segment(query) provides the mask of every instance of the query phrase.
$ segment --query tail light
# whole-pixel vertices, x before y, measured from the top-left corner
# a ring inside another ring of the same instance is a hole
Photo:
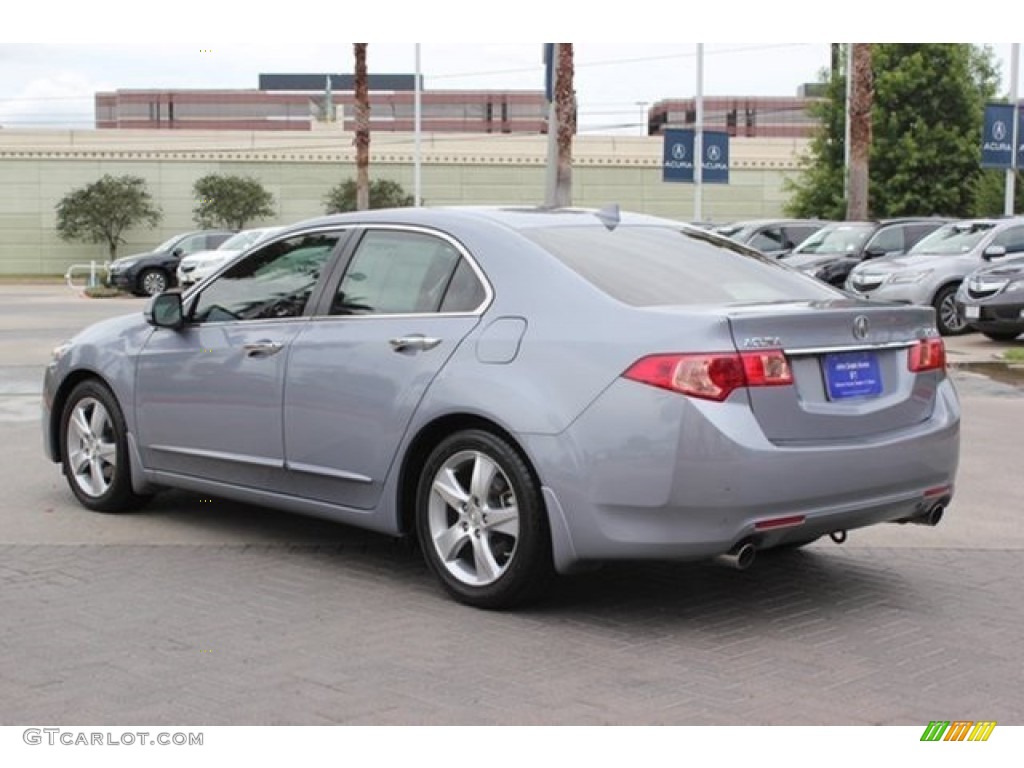
[[[910,372],[923,372],[933,370],[944,370],[946,365],[946,356],[944,343],[941,338],[929,338],[918,341],[910,350],[908,361]]]
[[[736,389],[742,387],[779,386],[793,384],[792,372],[782,350],[759,350],[744,352],[652,355],[638,360],[622,375],[627,379],[694,397],[722,402]]]

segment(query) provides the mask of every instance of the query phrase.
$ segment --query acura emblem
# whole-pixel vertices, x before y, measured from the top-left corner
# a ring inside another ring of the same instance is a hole
[[[867,316],[861,315],[855,318],[853,322],[853,334],[856,339],[863,340],[867,338],[869,331],[869,322]]]

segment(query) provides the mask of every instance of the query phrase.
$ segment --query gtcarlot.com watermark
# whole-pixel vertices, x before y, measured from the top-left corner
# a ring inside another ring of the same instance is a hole
[[[29,728],[24,730],[22,737],[27,745],[104,746],[202,746],[204,733],[130,731],[116,732],[95,732],[67,730],[59,728]]]

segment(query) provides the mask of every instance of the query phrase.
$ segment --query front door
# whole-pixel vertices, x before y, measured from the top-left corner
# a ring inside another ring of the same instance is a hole
[[[339,232],[317,232],[274,241],[258,249],[206,286],[189,304],[187,325],[181,330],[159,329],[152,334],[140,356],[137,374],[136,420],[143,461],[147,468],[260,489],[281,490],[285,483],[282,429],[282,401],[289,348],[306,323],[308,302],[340,237]]]

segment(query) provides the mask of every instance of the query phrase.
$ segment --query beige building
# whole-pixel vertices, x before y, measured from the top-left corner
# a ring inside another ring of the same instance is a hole
[[[277,216],[255,224],[286,224],[323,214],[323,197],[332,186],[355,175],[352,135],[332,126],[304,132],[152,131],[143,130],[57,131],[0,130],[0,275],[61,274],[70,263],[106,260],[104,246],[60,240],[55,230],[55,205],[69,191],[107,175],[133,174],[144,178],[165,216],[159,228],[129,230],[119,256],[146,250],[175,233],[195,228],[192,218],[194,181],[211,172],[254,176],[275,195]],[[546,144],[545,136],[425,134],[422,138],[422,193],[426,205],[541,203],[544,195]],[[622,208],[690,221],[694,210],[694,185],[662,182],[662,141],[660,137],[578,136],[574,142],[573,205],[594,208],[617,202]],[[785,200],[784,179],[794,174],[806,142],[796,138],[735,138],[731,144],[731,184],[704,186],[703,218],[718,221],[781,215]],[[374,134],[371,145],[371,178],[393,179],[412,192],[414,144],[411,134]]]

